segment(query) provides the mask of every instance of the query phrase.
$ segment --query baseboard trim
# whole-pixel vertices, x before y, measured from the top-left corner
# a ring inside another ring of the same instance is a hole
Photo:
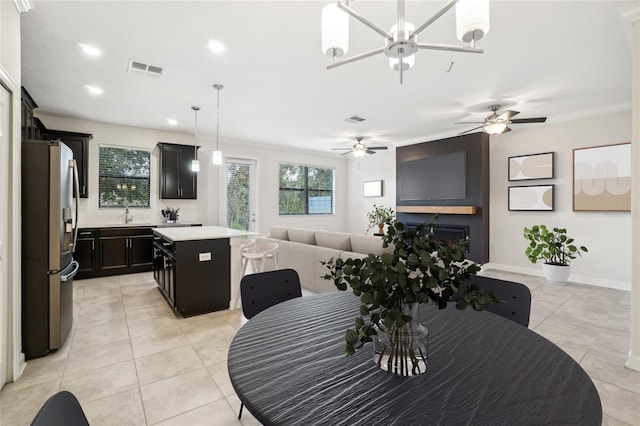
[[[569,280],[570,282],[616,289],[627,291],[631,291],[631,282],[614,281],[578,275],[572,273]],[[496,263],[489,262],[482,266],[483,270],[493,269],[500,270],[528,275],[543,277],[543,274],[541,268],[536,268],[522,267]]]
[[[628,358],[625,364],[625,367],[636,371],[640,371],[640,357],[629,354]]]

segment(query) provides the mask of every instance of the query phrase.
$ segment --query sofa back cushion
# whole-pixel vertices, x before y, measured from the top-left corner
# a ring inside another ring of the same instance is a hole
[[[275,226],[271,226],[270,231],[270,236],[273,238],[281,240],[288,240],[288,229],[287,227]]]
[[[393,249],[391,246],[386,249],[382,247],[382,238],[375,236],[359,235],[353,234],[350,238],[353,252],[365,254],[372,254],[379,255],[385,252],[392,253]]]
[[[315,234],[315,230],[304,229],[298,228],[288,228],[288,235],[289,241],[297,242],[306,244],[315,245],[316,243]]]
[[[319,246],[336,249],[338,250],[351,251],[351,244],[350,240],[351,234],[347,233],[327,231],[316,231],[315,236],[316,244]]]

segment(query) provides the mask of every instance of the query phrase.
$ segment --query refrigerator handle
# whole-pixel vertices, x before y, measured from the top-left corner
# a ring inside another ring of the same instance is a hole
[[[75,253],[78,233],[78,218],[79,202],[80,192],[78,171],[76,159],[72,159],[69,166],[73,168],[74,175],[75,189],[75,195],[74,199],[75,203],[75,213],[74,226],[73,241],[72,252]]]
[[[80,265],[79,264],[76,260],[73,260],[69,267],[73,267],[73,270],[69,273],[64,275],[60,274],[60,281],[62,282],[66,282],[73,278],[77,273],[79,269]],[[69,268],[65,268],[65,270],[67,269]]]

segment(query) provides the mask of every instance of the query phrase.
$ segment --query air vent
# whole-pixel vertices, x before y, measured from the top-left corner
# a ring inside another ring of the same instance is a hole
[[[357,116],[353,116],[346,119],[345,120],[346,122],[355,123],[359,123],[364,121],[367,119]]]
[[[146,75],[150,77],[158,78],[162,77],[163,73],[163,68],[138,62],[137,61],[129,60],[128,73],[135,73],[142,74]]]

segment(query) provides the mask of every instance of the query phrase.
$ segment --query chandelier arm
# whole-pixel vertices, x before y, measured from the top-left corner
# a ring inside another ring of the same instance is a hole
[[[460,0],[452,0],[448,3],[431,17],[431,18],[424,23],[418,27],[410,34],[410,38],[413,38],[425,29],[439,18],[455,5]]]
[[[473,53],[483,53],[485,49],[469,47],[464,47],[452,45],[440,44],[429,44],[417,43],[418,48],[422,49],[433,50],[439,50],[460,52]]]
[[[372,56],[379,54],[384,52],[384,48],[378,48],[352,57],[339,61],[334,62],[336,63],[331,64],[326,67],[327,70],[335,68],[339,66]]]
[[[340,1],[336,4],[339,8],[357,20],[364,24],[384,37],[390,41],[393,41],[393,36],[385,30],[377,25],[354,10]]]

